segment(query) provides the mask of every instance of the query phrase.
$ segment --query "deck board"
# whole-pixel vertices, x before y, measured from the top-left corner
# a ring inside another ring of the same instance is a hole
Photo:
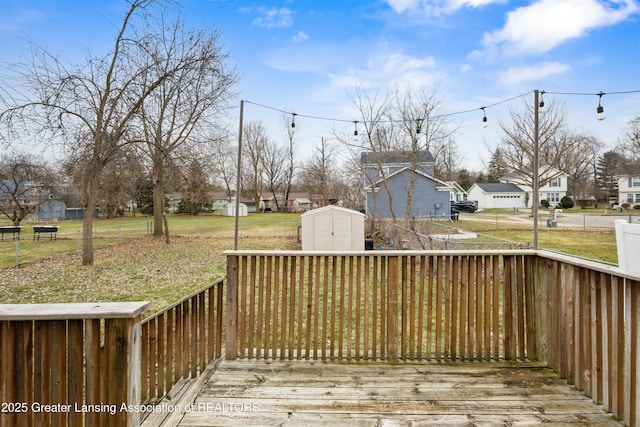
[[[527,426],[534,425],[617,426],[621,425],[583,394],[557,377],[552,370],[538,364],[481,363],[447,364],[402,363],[393,365],[379,362],[340,363],[336,362],[237,360],[221,362],[189,406],[181,417],[175,417],[181,427],[212,426],[316,425],[323,426],[353,425],[358,426]]]

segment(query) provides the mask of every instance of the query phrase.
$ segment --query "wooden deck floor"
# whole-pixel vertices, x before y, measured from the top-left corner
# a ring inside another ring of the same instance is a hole
[[[278,425],[317,426],[523,426],[535,425],[616,426],[621,425],[585,396],[561,380],[549,369],[536,364],[485,363],[451,364],[406,363],[394,365],[383,363],[343,363],[299,361],[259,361],[240,360],[221,362],[191,396],[189,410],[174,418],[173,423],[183,427],[206,426],[274,426]]]

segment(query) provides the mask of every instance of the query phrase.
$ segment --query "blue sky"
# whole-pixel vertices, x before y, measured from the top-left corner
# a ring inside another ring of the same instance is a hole
[[[182,12],[189,26],[216,29],[240,76],[234,108],[241,99],[304,115],[350,120],[358,119],[348,95],[356,86],[385,88],[395,85],[432,89],[437,84],[444,114],[479,109],[468,113],[452,116],[452,124],[460,128],[456,136],[464,166],[478,171],[489,157],[487,147],[498,139],[498,122],[508,120],[510,108],[522,106],[519,99],[486,109],[490,127],[482,129],[480,107],[497,103],[538,89],[550,92],[595,94],[590,96],[544,95],[565,101],[569,127],[594,134],[611,148],[622,135],[630,120],[640,115],[640,93],[616,94],[611,92],[640,91],[640,0],[386,0],[372,1],[350,0],[259,0],[252,2],[229,0],[182,0]],[[61,58],[76,64],[89,55],[102,55],[109,46],[122,12],[122,2],[115,0],[0,0],[0,62],[15,62],[28,47],[28,40],[45,47]],[[301,118],[296,120],[298,132],[296,137],[301,157],[334,131],[352,132],[353,124]],[[284,140],[283,114],[251,104],[245,106],[245,120],[259,120],[266,124],[273,139]],[[608,118],[600,123],[595,117],[599,91],[607,93],[601,100]]]

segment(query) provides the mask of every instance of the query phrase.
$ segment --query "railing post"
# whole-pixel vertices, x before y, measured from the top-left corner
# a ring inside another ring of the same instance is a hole
[[[235,360],[237,356],[237,311],[238,303],[237,299],[238,277],[238,255],[229,255],[227,258],[227,282],[226,315],[226,331],[225,351],[227,360]]]
[[[125,411],[121,410],[121,406],[125,401],[129,405],[139,405],[141,389],[141,334],[140,315],[134,318],[114,319],[106,319],[105,324],[106,379],[109,383],[107,401],[118,406],[117,415],[108,418],[108,426],[138,426],[140,422],[140,412],[136,410]]]
[[[148,302],[126,303],[25,304],[0,304],[0,342],[2,365],[0,372],[1,398],[6,402],[24,402],[20,411],[0,418],[0,425],[73,425],[84,424],[89,425],[138,426],[140,422],[140,412],[137,408],[141,402],[141,314],[152,305]],[[104,349],[100,344],[100,322],[104,320]],[[50,405],[60,410],[49,410]]]
[[[390,362],[395,363],[399,361],[398,352],[398,267],[399,263],[398,256],[388,256],[388,267],[387,272],[388,276],[387,311],[387,360]]]

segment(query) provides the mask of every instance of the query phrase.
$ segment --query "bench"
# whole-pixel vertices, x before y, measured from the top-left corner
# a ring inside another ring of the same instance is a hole
[[[11,233],[13,239],[16,235],[19,237],[21,226],[2,226],[1,228],[0,226],[0,231],[1,239],[4,240],[4,235],[7,234]]]
[[[49,234],[50,238],[50,240],[56,240],[57,238],[57,232],[59,228],[58,226],[35,226],[33,227],[34,231],[34,235],[33,239],[36,240],[40,240],[40,235],[43,234]]]

